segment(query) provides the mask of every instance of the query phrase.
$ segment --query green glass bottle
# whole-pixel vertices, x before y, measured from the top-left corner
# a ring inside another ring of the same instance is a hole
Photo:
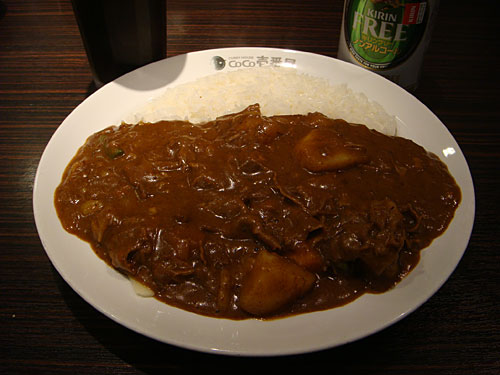
[[[338,58],[351,62],[389,78],[403,87],[410,90],[416,88],[419,79],[420,69],[424,54],[430,39],[431,31],[439,1],[407,0],[346,0],[345,3]]]

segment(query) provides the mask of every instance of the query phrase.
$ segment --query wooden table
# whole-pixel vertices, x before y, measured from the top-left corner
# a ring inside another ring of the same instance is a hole
[[[44,251],[35,227],[32,210],[33,181],[40,157],[50,137],[67,115],[93,91],[90,71],[69,0],[1,0],[0,40],[0,374],[127,374],[148,373],[176,374],[194,371],[233,372],[276,371],[286,373],[294,369],[311,373],[322,369],[328,373],[409,374],[500,374],[500,302],[498,264],[500,260],[498,213],[499,159],[500,103],[498,99],[499,69],[497,18],[500,6],[492,1],[442,1],[438,20],[424,64],[421,84],[415,95],[441,119],[458,141],[469,163],[475,183],[477,208],[475,225],[468,249],[456,270],[442,288],[418,310],[396,324],[360,341],[325,351],[288,357],[268,358],[240,358],[197,353],[156,342],[122,327],[98,312],[75,293],[54,269]],[[342,0],[252,0],[168,0],[167,56],[216,47],[261,46],[296,49],[336,57],[342,10]]]

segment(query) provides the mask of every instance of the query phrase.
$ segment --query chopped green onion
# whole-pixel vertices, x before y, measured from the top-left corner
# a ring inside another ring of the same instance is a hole
[[[111,158],[111,159],[115,159],[123,155],[124,155],[124,151],[120,148],[113,145],[109,145],[107,138],[103,135],[101,135],[99,139],[103,147],[103,149],[107,156]]]

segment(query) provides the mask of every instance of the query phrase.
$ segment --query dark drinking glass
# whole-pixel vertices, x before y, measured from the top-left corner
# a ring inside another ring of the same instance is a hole
[[[73,7],[87,55],[95,84],[98,88],[124,74],[148,63],[162,59],[166,54],[166,0],[72,0]]]

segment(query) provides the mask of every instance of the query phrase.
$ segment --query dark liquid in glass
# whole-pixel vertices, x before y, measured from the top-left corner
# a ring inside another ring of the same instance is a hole
[[[166,9],[165,0],[72,0],[73,7],[96,86],[99,87],[134,69],[154,61],[164,58],[166,54]]]

